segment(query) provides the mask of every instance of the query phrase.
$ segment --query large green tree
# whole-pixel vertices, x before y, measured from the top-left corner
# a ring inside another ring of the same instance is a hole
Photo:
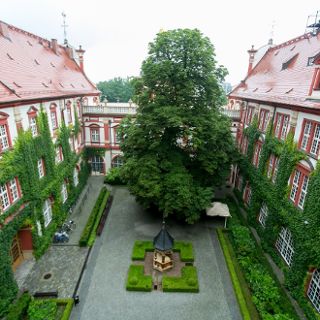
[[[141,78],[134,82],[136,91],[135,100],[140,106],[135,119],[126,119],[121,126],[123,141],[121,146],[125,161],[122,172],[128,182],[130,190],[145,207],[156,205],[164,215],[173,214],[191,223],[198,219],[203,209],[210,205],[214,187],[223,183],[229,172],[234,152],[234,147],[229,120],[218,111],[226,96],[221,87],[226,71],[223,67],[217,66],[213,46],[208,38],[203,36],[198,30],[180,29],[159,33],[154,41],[150,43],[148,56],[142,65]]]
[[[102,100],[106,99],[111,102],[127,102],[131,99],[134,92],[134,89],[132,83],[131,85],[132,78],[126,77],[128,78],[125,78],[117,77],[107,81],[102,81],[96,84],[98,88],[101,92],[101,96]]]

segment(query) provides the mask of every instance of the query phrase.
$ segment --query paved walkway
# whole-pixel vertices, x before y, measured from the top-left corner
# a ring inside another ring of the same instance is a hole
[[[87,186],[82,193],[74,210],[70,218],[77,223],[77,227],[70,235],[70,241],[66,244],[53,244],[47,251],[33,266],[31,270],[27,270],[29,264],[25,264],[24,268],[28,271],[25,281],[20,281],[20,288],[29,290],[32,294],[37,291],[49,291],[58,290],[59,297],[72,297],[84,263],[88,252],[88,248],[80,248],[78,244],[82,231],[85,225],[98,196],[103,183],[103,177],[90,177]]]
[[[96,241],[79,291],[80,303],[73,310],[71,319],[76,320],[106,320],[142,320],[174,319],[179,320],[195,319],[204,320],[229,320],[242,319],[240,314],[229,279],[222,253],[213,231],[208,228],[207,224],[203,222],[192,226],[187,225],[181,226],[168,222],[168,229],[175,239],[189,241],[193,243],[195,251],[195,265],[198,270],[200,294],[180,293],[166,293],[155,291],[148,293],[125,291],[125,285],[128,269],[131,262],[130,258],[135,239],[150,240],[157,234],[161,226],[161,221],[150,214],[146,214],[135,201],[126,188],[119,188],[114,189],[114,201],[102,236]]]

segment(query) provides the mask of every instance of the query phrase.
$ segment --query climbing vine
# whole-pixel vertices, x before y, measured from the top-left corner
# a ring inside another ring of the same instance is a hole
[[[308,191],[303,212],[297,208],[288,200],[289,194],[288,182],[298,162],[306,158],[305,154],[298,150],[292,133],[289,133],[285,141],[280,141],[273,136],[272,126],[268,127],[262,148],[258,169],[251,164],[255,145],[260,135],[255,118],[252,124],[243,132],[248,138],[248,151],[246,156],[239,161],[239,165],[241,173],[245,179],[250,181],[252,196],[250,205],[248,209],[248,222],[256,228],[261,238],[264,250],[271,254],[275,261],[285,271],[285,284],[304,310],[309,319],[316,319],[317,315],[305,296],[305,284],[307,271],[311,267],[315,268],[320,267],[320,249],[318,245],[320,238],[318,228],[320,221],[320,164],[310,176]],[[291,268],[285,265],[276,253],[274,246],[282,226],[286,227],[291,231],[294,244],[294,254]],[[271,154],[279,156],[279,164],[277,176],[274,184],[267,176],[267,164]],[[257,217],[263,202],[268,206],[268,215],[265,229],[257,223]]]
[[[18,176],[22,194],[20,199],[5,212],[0,215],[0,317],[2,317],[17,293],[17,286],[13,276],[9,251],[14,237],[22,225],[30,227],[32,235],[34,257],[38,258],[43,254],[50,244],[57,226],[62,224],[66,217],[69,208],[73,205],[86,182],[89,172],[87,163],[71,150],[69,141],[72,131],[63,123],[58,133],[57,145],[61,145],[63,156],[63,162],[55,164],[55,146],[52,141],[47,115],[41,107],[37,119],[38,135],[33,138],[30,130],[26,131],[20,131],[14,145],[14,149],[4,153],[0,163],[0,186]],[[52,222],[44,228],[43,205],[46,199],[52,199]],[[63,182],[68,182],[68,200],[63,204],[61,197],[61,187]],[[79,184],[74,187],[73,178],[74,167],[81,161],[81,166],[79,174]],[[39,159],[43,159],[45,168],[45,176],[39,179],[37,163]],[[15,218],[9,221],[7,218],[15,213]],[[37,227],[37,221],[41,226],[41,233]]]

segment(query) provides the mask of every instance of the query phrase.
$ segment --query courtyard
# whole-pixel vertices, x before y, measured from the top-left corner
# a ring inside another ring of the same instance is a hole
[[[71,319],[115,319],[145,320],[170,318],[182,320],[187,319],[241,319],[241,317],[222,252],[214,229],[215,225],[211,222],[200,222],[194,225],[179,225],[171,221],[167,223],[169,231],[176,240],[188,241],[193,243],[195,254],[195,265],[198,271],[200,293],[196,294],[184,293],[166,293],[155,291],[150,293],[132,292],[126,291],[125,286],[128,268],[131,262],[131,252],[135,240],[152,240],[161,227],[161,220],[144,211],[124,187],[114,187],[114,199],[112,207],[102,235],[96,242],[93,248],[78,292],[81,303],[74,307]]]

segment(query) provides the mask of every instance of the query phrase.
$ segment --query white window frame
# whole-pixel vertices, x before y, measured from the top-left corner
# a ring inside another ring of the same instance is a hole
[[[57,129],[58,125],[57,119],[57,115],[55,110],[51,110],[50,113],[51,123],[53,131],[55,129]]]
[[[57,164],[61,162],[62,161],[61,152],[61,147],[59,146],[58,145],[55,149],[55,163]]]
[[[44,202],[43,209],[44,225],[46,228],[49,225],[52,220],[52,210],[51,203],[49,199],[48,199]]]
[[[100,142],[100,129],[98,128],[91,128],[90,132],[91,134],[91,142],[98,143]]]
[[[123,164],[123,158],[120,156],[116,156],[116,157],[112,159],[112,165],[111,163],[112,168],[119,167],[121,167]]]
[[[29,120],[29,124],[33,138],[34,137],[38,135],[38,130],[37,126],[36,117],[30,117]]]
[[[274,168],[272,176],[272,182],[275,183],[277,177],[279,166],[280,158],[275,156],[274,157],[275,161],[274,162]]]
[[[294,250],[292,236],[290,230],[286,228],[282,227],[277,240],[276,243],[276,247],[278,251],[288,266],[291,266],[294,253]]]
[[[301,149],[305,151],[307,150],[308,144],[310,137],[312,126],[312,122],[310,121],[306,121],[304,126],[303,137],[301,143]]]
[[[268,208],[266,204],[264,203],[263,203],[260,209],[259,216],[258,215],[258,220],[263,227],[264,229],[266,226],[266,220],[268,216]]]
[[[67,201],[68,197],[67,187],[66,182],[63,182],[61,189],[61,193],[62,203],[65,203]]]
[[[10,147],[9,143],[9,139],[8,134],[7,127],[4,123],[4,125],[0,125],[0,151],[2,151],[6,150]]]
[[[305,200],[307,194],[309,179],[309,177],[305,175],[303,175],[303,180],[301,186],[300,194],[298,203],[298,207],[302,209],[303,209]]]
[[[43,162],[42,158],[40,158],[37,163],[38,172],[40,180],[42,177],[44,177],[44,169]]]
[[[8,208],[10,207],[10,200],[8,190],[6,184],[2,184],[4,185],[0,185],[0,203],[2,211],[4,211]]]
[[[299,183],[301,175],[301,171],[297,170],[295,170],[295,172],[292,184],[290,195],[290,199],[295,202],[297,194],[298,194],[299,187]]]
[[[287,134],[288,126],[289,128],[290,116],[288,115],[282,115],[283,119],[282,125],[280,138],[283,140],[286,138]]]
[[[77,186],[79,184],[78,171],[76,168],[74,168],[73,175],[74,186]]]
[[[307,295],[315,309],[320,313],[320,273],[318,269],[315,269],[312,275],[312,277],[308,288]]]
[[[15,177],[14,179],[10,180],[8,184],[11,197],[12,202],[14,202],[19,199],[19,192],[18,188]]]
[[[320,145],[320,124],[316,122],[314,130],[314,136],[313,134],[310,150],[310,154],[317,156],[319,151]]]

